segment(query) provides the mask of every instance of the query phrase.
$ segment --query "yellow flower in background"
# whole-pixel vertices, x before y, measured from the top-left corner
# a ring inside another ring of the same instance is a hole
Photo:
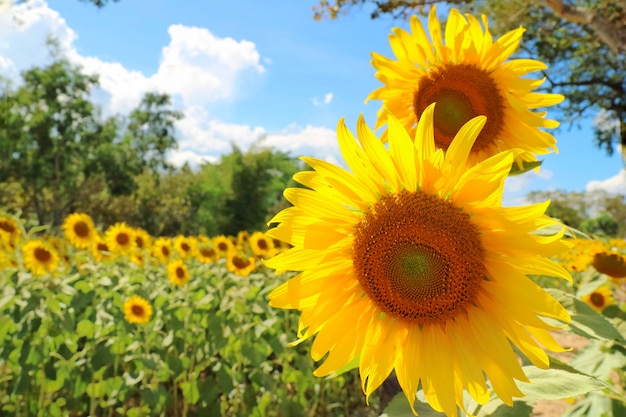
[[[131,324],[145,324],[151,319],[153,312],[152,307],[148,301],[142,297],[138,296],[130,296],[123,304],[124,319]]]
[[[428,19],[428,33],[415,15],[410,19],[411,33],[399,28],[391,29],[390,42],[396,61],[373,52],[372,65],[377,69],[376,76],[384,85],[371,93],[366,99],[383,100],[376,127],[381,127],[387,123],[388,114],[393,114],[409,132],[413,139],[417,123],[429,105],[436,102],[433,127],[436,147],[447,150],[459,129],[473,117],[483,115],[487,117],[485,125],[475,142],[468,158],[468,166],[504,150],[518,148],[523,152],[515,155],[515,161],[536,161],[536,154],[545,154],[557,149],[555,137],[540,129],[558,127],[558,122],[544,118],[545,112],[535,113],[533,109],[555,105],[564,99],[563,95],[532,92],[544,81],[525,78],[529,73],[545,69],[545,63],[530,59],[507,60],[517,49],[524,31],[521,27],[506,34],[494,41],[489,31],[486,18],[482,18],[484,29],[476,18],[470,15],[464,16],[455,9],[451,9],[444,34],[433,6]]]
[[[220,258],[228,256],[231,252],[235,250],[235,248],[233,244],[229,238],[223,235],[220,235],[213,238],[212,242],[213,246],[217,253]]]
[[[98,235],[94,242],[92,249],[92,254],[97,262],[100,262],[106,260],[112,259],[114,255],[110,250],[108,245],[102,237]]]
[[[246,231],[239,231],[237,237],[237,246],[243,250],[248,247],[249,240],[250,236],[248,232]]]
[[[46,273],[54,274],[55,273],[59,263],[59,257],[56,251],[48,244],[42,240],[38,239],[29,241],[22,246],[23,261],[25,266],[35,275],[43,275]]]
[[[272,257],[276,251],[274,246],[273,239],[267,236],[264,232],[257,231],[250,236],[249,243],[250,248],[253,254],[258,257],[267,259]]]
[[[172,242],[170,238],[166,237],[158,237],[154,243],[153,252],[153,256],[160,260],[163,263],[167,263],[172,255]]]
[[[236,274],[240,276],[247,276],[254,270],[255,266],[255,259],[252,257],[246,257],[238,252],[232,252],[228,255],[226,264],[227,270]]]
[[[312,359],[325,361],[314,373],[319,376],[331,375],[357,358],[363,389],[368,398],[394,370],[411,407],[419,384],[432,408],[456,417],[457,406],[463,408],[463,388],[481,405],[490,400],[485,375],[498,396],[510,406],[514,397],[523,396],[514,380],[528,381],[513,351],[512,344],[539,368],[548,368],[550,359],[538,343],[553,351],[563,351],[548,331],[555,329],[537,316],[551,317],[569,323],[569,315],[561,305],[525,275],[530,274],[546,275],[571,280],[568,272],[547,258],[564,250],[563,233],[545,236],[536,233],[538,229],[562,224],[544,215],[549,203],[517,207],[501,207],[503,187],[515,155],[510,151],[501,152],[466,170],[471,148],[485,123],[485,116],[472,119],[459,130],[446,152],[436,148],[434,138],[434,106],[428,106],[419,120],[415,142],[396,118],[388,117],[388,149],[360,117],[357,125],[358,143],[342,121],[338,127],[339,146],[350,172],[325,161],[308,157],[301,158],[315,170],[297,173],[293,178],[307,188],[289,188],[284,195],[293,205],[277,214],[270,222],[279,224],[266,234],[294,246],[266,262],[267,267],[301,272],[270,293],[270,306],[301,310],[298,335],[300,341],[316,336],[311,348]]]
[[[145,230],[141,228],[133,228],[133,232],[135,239],[135,244],[136,248],[142,251],[149,253],[152,249],[153,243],[153,239],[151,235]]]
[[[592,307],[598,312],[601,313],[607,306],[615,304],[615,301],[612,295],[612,291],[606,286],[601,286],[594,291],[580,298]]]
[[[168,273],[168,280],[173,284],[177,286],[181,286],[187,284],[190,278],[190,274],[187,267],[182,260],[177,259],[168,263],[167,269]]]
[[[174,240],[174,246],[177,252],[182,259],[188,259],[194,256],[197,248],[197,240],[193,237],[178,235]]]
[[[592,264],[595,269],[599,272],[607,275],[612,278],[626,278],[626,256],[616,252],[602,251],[594,254]]]
[[[81,249],[89,249],[97,236],[97,232],[95,226],[91,217],[84,213],[73,213],[67,216],[62,226],[65,238],[75,247]]]
[[[129,227],[125,222],[118,222],[108,228],[105,234],[105,241],[110,251],[115,254],[124,255],[130,255],[136,246],[136,243],[133,228]]]
[[[214,248],[208,247],[204,246],[206,247],[199,247],[196,253],[196,258],[202,263],[206,264],[215,262],[219,258],[217,253]]]
[[[0,216],[0,243],[10,246],[16,242],[21,237],[22,233],[20,226],[13,219],[9,217]]]

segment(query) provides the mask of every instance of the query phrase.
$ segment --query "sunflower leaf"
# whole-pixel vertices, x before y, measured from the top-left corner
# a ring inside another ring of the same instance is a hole
[[[567,310],[571,317],[571,321],[566,330],[584,337],[600,340],[614,340],[622,343],[626,343],[624,338],[612,323],[584,302],[572,295],[560,290],[547,288],[546,291],[551,295]]]
[[[522,166],[520,167],[517,162],[513,162],[511,169],[508,176],[514,176],[522,174],[528,171],[532,170],[541,166],[543,161],[521,161]]]
[[[568,398],[607,388],[611,389],[610,385],[593,377],[577,372],[574,373],[559,369],[550,369],[544,370],[531,365],[523,367],[525,373],[532,382],[530,383],[522,382],[518,382],[519,389],[526,394],[525,399],[533,401],[540,400],[555,400]]]

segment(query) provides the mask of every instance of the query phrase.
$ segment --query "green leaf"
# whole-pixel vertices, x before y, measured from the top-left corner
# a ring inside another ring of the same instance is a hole
[[[79,336],[83,336],[88,338],[89,339],[93,338],[95,331],[95,327],[94,323],[89,320],[85,319],[84,319],[79,322],[78,322],[77,326],[76,331]]]
[[[383,414],[379,417],[414,417],[407,399],[403,393],[398,393],[392,400],[385,409]],[[415,409],[420,417],[445,417],[445,414],[434,410],[426,403],[416,398],[415,403]]]
[[[554,297],[569,313],[571,317],[571,323],[564,329],[581,336],[601,340],[614,340],[626,344],[626,340],[615,327],[602,315],[598,313],[591,307],[579,299],[572,295],[556,289],[548,289],[545,290]]]
[[[609,387],[609,385],[595,378],[579,373],[568,372],[560,369],[551,369],[543,370],[531,365],[523,367],[525,373],[532,383],[518,382],[519,389],[526,394],[525,399],[530,401],[543,400],[555,400],[573,397]]]
[[[186,381],[181,384],[181,389],[184,396],[188,403],[192,404],[196,404],[200,398],[200,394],[198,389],[198,385],[196,380],[191,381]]]
[[[503,403],[500,399],[496,398],[481,408],[478,414],[479,417],[530,417],[533,411],[533,407],[525,401],[518,400],[513,402],[513,406],[511,407]]]
[[[508,176],[516,176],[522,174],[535,168],[540,167],[543,161],[521,161],[521,168],[517,162],[513,162],[511,169]]]

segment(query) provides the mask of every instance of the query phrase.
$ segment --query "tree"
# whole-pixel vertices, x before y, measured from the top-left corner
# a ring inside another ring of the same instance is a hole
[[[469,0],[447,0],[447,4],[466,12],[485,13],[494,24],[489,29],[498,35],[521,25],[527,29],[522,47],[525,54],[545,62],[549,68],[544,74],[547,81],[542,88],[565,95],[566,100],[560,107],[566,120],[573,124],[582,117],[594,113],[600,116],[595,128],[595,143],[610,155],[614,152],[616,145],[621,144],[623,161],[626,165],[626,71],[626,4],[622,1],[598,0],[593,2],[585,0],[497,0],[491,1]],[[425,14],[429,7],[440,2],[433,0],[321,0],[314,8],[314,19],[336,18],[355,6],[371,5],[374,9],[371,13],[372,18],[389,15],[395,18],[405,18],[411,14]]]
[[[136,188],[135,177],[146,170],[155,174],[159,169],[166,168],[165,153],[176,145],[173,124],[181,117],[180,113],[171,110],[169,96],[154,94],[146,95],[138,108],[131,113],[126,121],[118,116],[102,120],[99,109],[91,100],[91,91],[98,86],[98,77],[83,74],[80,69],[64,59],[57,59],[51,64],[42,68],[36,67],[24,72],[22,85],[14,91],[6,82],[0,94],[0,110],[2,117],[0,128],[0,183],[18,182],[25,195],[25,210],[35,214],[38,224],[50,224],[57,226],[70,211],[79,210],[83,204],[84,193],[80,190],[94,188],[111,195],[128,195]],[[102,178],[105,183],[105,190],[97,185],[97,178]]]
[[[582,231],[588,233],[601,236],[616,237],[619,229],[619,226],[616,220],[606,212],[602,212],[599,216],[592,218],[586,219],[581,223],[580,227]]]

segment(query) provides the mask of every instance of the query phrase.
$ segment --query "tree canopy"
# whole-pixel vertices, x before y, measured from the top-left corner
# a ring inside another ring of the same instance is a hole
[[[469,0],[449,0],[444,3],[465,12],[483,13],[492,21],[490,28],[497,35],[520,26],[527,28],[521,53],[544,62],[550,67],[543,74],[546,78],[543,88],[564,95],[567,100],[559,106],[565,121],[574,124],[584,116],[596,115],[594,142],[610,155],[621,145],[623,161],[626,165],[626,5],[623,1],[600,0],[591,2],[586,0],[497,0],[491,1]],[[371,6],[371,18],[378,18],[385,15],[401,19],[413,14],[425,14],[432,5],[442,2],[431,0],[321,0],[313,9],[313,17],[319,20],[325,18],[335,19],[352,11],[357,6]]]

